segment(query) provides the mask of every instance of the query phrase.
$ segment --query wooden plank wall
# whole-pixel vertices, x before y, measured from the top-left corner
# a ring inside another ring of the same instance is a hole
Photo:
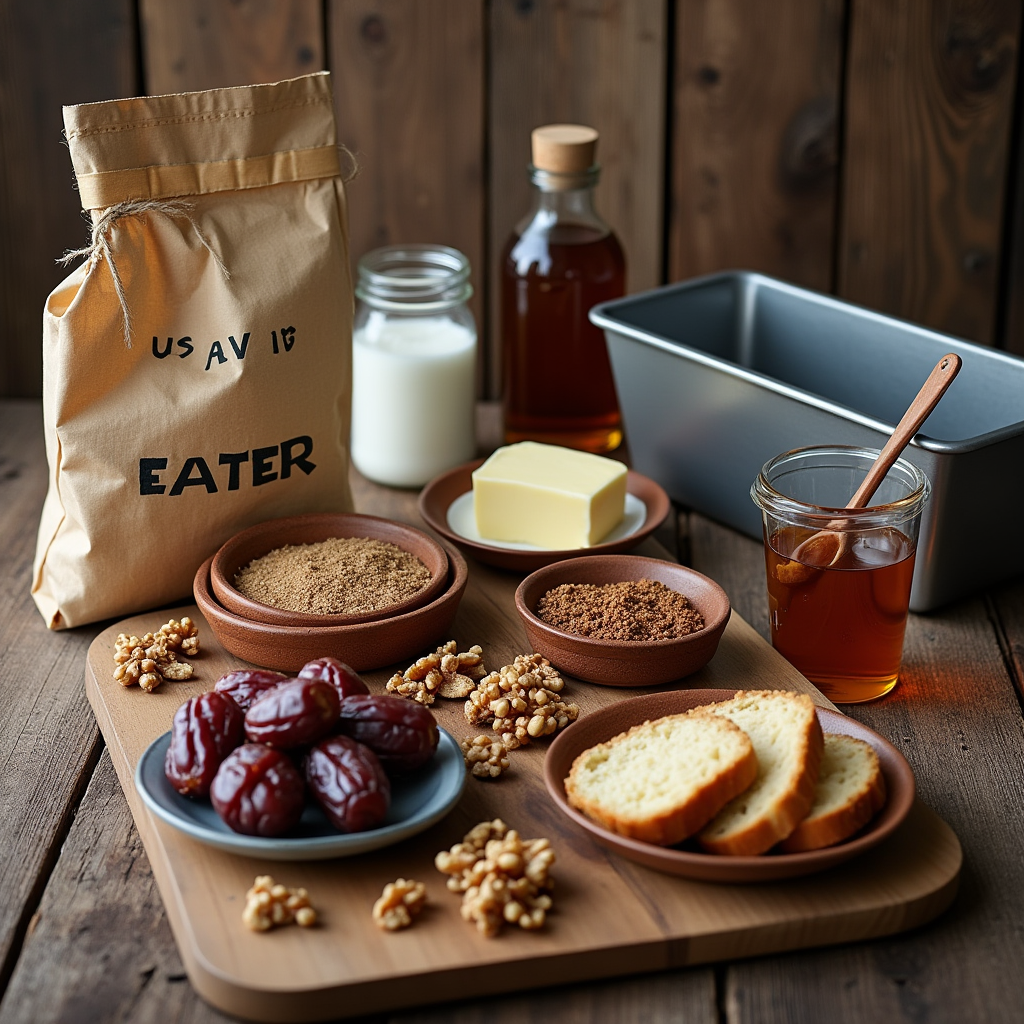
[[[62,104],[94,101],[138,92],[136,23],[132,0],[96,0],[85,5],[75,0],[56,0],[43,4],[27,0],[0,0],[0,397],[30,397],[41,393],[41,328],[43,299],[66,275],[55,261],[65,251],[87,243],[88,229],[82,218],[63,132]]]
[[[838,292],[847,298],[987,344],[996,341],[1002,236],[1007,217],[1006,195],[1021,19],[1019,0],[918,2],[870,0],[853,4],[848,47],[846,85],[846,136],[838,265]]]
[[[740,267],[764,272],[822,291],[832,291],[836,217],[844,0],[774,0],[769,4],[750,4],[745,0],[698,0],[679,6],[676,20],[672,134],[670,280],[678,280],[709,272]]]
[[[485,293],[482,283],[485,264],[484,210],[485,206],[485,5],[463,0],[330,0],[327,31],[340,137],[358,160],[359,173],[349,188],[351,247],[354,258],[378,246],[399,243],[438,243],[453,246],[469,256],[476,293],[471,304],[478,324],[485,322]],[[482,387],[487,362],[480,360],[478,376]]]
[[[721,269],[750,267],[981,342],[1024,354],[1024,191],[1019,182],[1024,153],[1018,60],[1021,31],[1020,0],[685,0],[178,0],[0,1],[0,396],[31,396],[40,393],[39,324],[44,297],[63,275],[54,260],[86,240],[61,131],[60,105],[118,96],[271,81],[327,67],[334,75],[340,133],[361,166],[350,192],[353,258],[376,245],[404,241],[441,241],[466,251],[474,268],[474,310],[485,337],[481,392],[498,394],[500,375],[492,298],[498,253],[528,203],[529,129],[543,122],[578,119],[600,128],[603,171],[597,202],[628,250],[630,291]]]
[[[631,292],[648,289],[663,282],[663,225],[668,1],[664,0],[534,2],[530,0],[495,0],[491,5],[488,139],[490,151],[490,198],[488,214],[491,295],[497,295],[501,254],[512,231],[529,209],[531,187],[527,177],[531,129],[544,123],[579,122],[593,125],[601,134],[597,153],[603,175],[597,191],[597,207],[619,236],[628,257],[627,286]],[[491,394],[500,394],[500,360],[493,356],[488,365]],[[490,337],[494,338],[498,316],[496,301],[490,308]]]

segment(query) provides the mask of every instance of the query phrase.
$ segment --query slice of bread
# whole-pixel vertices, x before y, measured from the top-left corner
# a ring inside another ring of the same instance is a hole
[[[621,835],[659,845],[672,845],[693,834],[716,815],[720,809],[752,783],[757,774],[757,760],[749,737],[723,717],[689,714],[672,715],[637,726],[581,753],[575,760],[565,783],[569,803],[598,823]]]
[[[781,852],[792,853],[820,849],[836,844],[851,836],[871,820],[886,802],[886,786],[877,754],[869,743],[846,735],[826,734],[824,738],[824,751],[813,805],[808,815],[780,845]]]
[[[758,777],[749,788],[725,807],[697,837],[702,848],[710,852],[734,856],[745,856],[763,853],[788,836],[808,813],[813,803],[824,741],[813,703],[808,695],[780,691],[740,691],[730,700],[696,709],[691,714],[709,713],[725,717],[746,732],[752,741],[759,765]]]

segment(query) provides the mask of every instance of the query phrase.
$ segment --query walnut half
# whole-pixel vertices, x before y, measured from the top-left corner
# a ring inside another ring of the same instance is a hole
[[[467,768],[474,777],[484,779],[492,779],[501,776],[510,766],[508,753],[500,737],[496,738],[484,733],[473,738],[462,740],[460,744]]]
[[[199,651],[199,645],[198,628],[190,617],[186,616],[179,620],[170,620],[160,628],[159,633],[166,637],[167,646],[170,651],[194,657]]]
[[[293,922],[303,927],[311,927],[317,922],[317,915],[310,903],[307,890],[303,888],[290,889],[276,882],[272,876],[256,876],[253,886],[246,893],[246,903],[242,916],[243,923],[252,931],[267,931],[274,927],[289,924]]]
[[[426,888],[424,884],[410,879],[399,878],[385,886],[381,897],[373,904],[372,917],[380,928],[390,931],[394,931],[409,927],[419,914],[426,902]]]

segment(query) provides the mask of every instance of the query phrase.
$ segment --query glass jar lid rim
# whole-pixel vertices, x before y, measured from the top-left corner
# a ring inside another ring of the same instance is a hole
[[[901,457],[897,459],[890,470],[897,468],[913,480],[914,487],[907,495],[884,504],[876,504],[854,509],[813,504],[785,495],[769,482],[768,475],[778,464],[819,455],[853,456],[867,460],[866,471],[878,457],[880,450],[862,446],[846,445],[819,445],[804,447],[781,453],[766,462],[751,487],[751,497],[760,507],[773,514],[782,512],[799,515],[808,519],[838,520],[865,517],[909,518],[917,514],[918,508],[930,496],[931,485],[926,475],[916,465]]]
[[[468,301],[473,289],[469,283],[470,265],[466,256],[456,248],[434,244],[411,243],[377,248],[363,255],[358,262],[357,296],[369,304],[383,308],[419,307],[426,305],[432,308],[446,308]]]

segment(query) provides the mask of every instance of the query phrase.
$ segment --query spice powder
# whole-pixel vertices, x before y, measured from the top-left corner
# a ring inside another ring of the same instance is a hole
[[[282,546],[256,559],[236,574],[234,586],[244,597],[279,609],[314,614],[353,614],[379,610],[412,597],[431,581],[431,573],[418,557],[391,543],[370,538],[344,537],[307,544]]]
[[[657,581],[642,579],[604,585],[584,584],[563,584],[548,591],[538,601],[536,612],[539,618],[553,626],[575,635],[597,639],[628,641],[649,641],[681,638],[705,627],[704,619],[684,595]]]

